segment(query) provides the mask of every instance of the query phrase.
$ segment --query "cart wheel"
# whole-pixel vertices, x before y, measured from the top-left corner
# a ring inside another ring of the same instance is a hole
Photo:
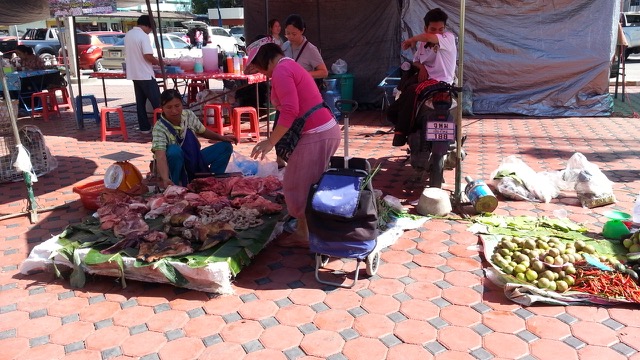
[[[380,260],[380,255],[378,251],[376,251],[376,252],[369,255],[366,259],[366,271],[367,275],[372,276],[376,274],[379,266]]]

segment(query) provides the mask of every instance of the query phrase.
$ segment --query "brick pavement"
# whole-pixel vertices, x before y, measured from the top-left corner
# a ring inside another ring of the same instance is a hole
[[[69,208],[41,213],[38,224],[30,224],[26,216],[0,221],[0,359],[132,359],[385,359],[640,359],[640,311],[637,307],[559,306],[538,305],[525,308],[506,299],[501,290],[485,278],[482,269],[486,264],[475,249],[478,238],[466,231],[468,223],[454,220],[431,220],[417,230],[405,232],[395,244],[383,250],[378,275],[358,281],[354,289],[338,289],[318,284],[313,277],[313,257],[304,250],[269,246],[234,280],[235,295],[219,296],[162,285],[130,281],[125,290],[112,278],[90,277],[85,289],[74,289],[48,272],[27,276],[18,274],[18,267],[32,247],[87,215],[71,187],[83,182],[99,179],[112,161],[100,157],[123,149],[143,156],[131,161],[142,170],[151,158],[149,147],[150,135],[137,134],[134,113],[127,113],[130,139],[125,143],[115,136],[102,144],[97,126],[87,120],[85,130],[76,130],[74,116],[67,114],[46,124],[39,119],[20,118],[20,124],[36,124],[43,132],[60,166],[33,186],[40,207],[68,204]],[[536,171],[561,169],[574,151],[581,151],[613,180],[618,203],[604,208],[582,209],[574,195],[566,194],[548,204],[501,201],[496,214],[551,214],[554,209],[565,209],[572,220],[585,222],[592,231],[599,231],[605,219],[601,214],[610,209],[630,211],[640,188],[637,142],[640,133],[631,114],[640,107],[640,87],[627,87],[628,102],[616,102],[617,118],[464,118],[469,156],[464,164],[464,174],[486,179],[505,156],[517,154]],[[376,111],[354,113],[350,153],[383,165],[373,186],[408,203],[418,198],[422,185],[410,182],[412,172],[405,160],[404,150],[391,147],[391,135],[373,135],[376,131],[389,129]],[[0,213],[20,212],[26,206],[24,183],[1,184]],[[123,81],[109,84],[110,105],[130,103],[133,97],[130,85]],[[332,260],[331,269],[353,270],[354,261]],[[100,85],[85,85],[84,90],[102,98]],[[447,172],[445,189],[453,189],[454,172]],[[236,148],[245,155],[253,145],[245,142]]]

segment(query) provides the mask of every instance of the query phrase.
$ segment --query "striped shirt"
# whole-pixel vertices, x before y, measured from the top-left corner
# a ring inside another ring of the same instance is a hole
[[[169,145],[175,144],[180,145],[175,136],[171,134],[170,130],[164,125],[162,121],[158,120],[152,130],[152,151],[160,150],[165,151]],[[165,119],[170,124],[174,127],[176,133],[181,135],[183,139],[187,128],[191,129],[197,134],[201,134],[205,132],[206,128],[192,110],[182,110],[180,126],[175,126]]]

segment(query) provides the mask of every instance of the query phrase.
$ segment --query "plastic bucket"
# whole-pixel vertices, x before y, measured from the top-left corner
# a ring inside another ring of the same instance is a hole
[[[336,79],[338,83],[338,88],[342,100],[353,100],[353,88],[354,76],[348,72],[344,74],[333,74],[329,75],[328,79]],[[342,111],[351,111],[352,107],[351,104],[342,104]]]

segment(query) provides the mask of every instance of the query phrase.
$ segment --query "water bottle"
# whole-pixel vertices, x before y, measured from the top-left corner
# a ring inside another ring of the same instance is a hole
[[[632,216],[634,224],[635,223],[640,223],[640,194],[639,194],[635,202],[635,204],[633,208],[633,212]]]

